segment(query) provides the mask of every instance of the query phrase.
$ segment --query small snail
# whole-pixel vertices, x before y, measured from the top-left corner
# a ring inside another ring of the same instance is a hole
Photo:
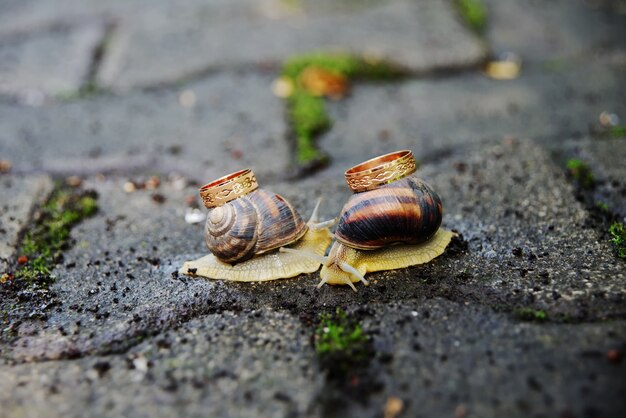
[[[331,248],[328,257],[316,257],[322,264],[320,288],[324,283],[335,284],[348,284],[355,290],[353,282],[360,281],[367,285],[364,275],[369,272],[397,269],[428,262],[443,253],[454,233],[439,228],[442,220],[442,201],[431,187],[412,174],[417,168],[411,151],[399,151],[369,160],[346,171],[345,175],[349,186],[355,193],[343,207],[335,234],[336,241]],[[288,249],[282,249],[287,252],[295,252]]]
[[[209,210],[205,227],[205,241],[212,254],[183,264],[180,273],[219,279],[238,281],[263,281],[296,276],[302,273],[310,273],[316,271],[320,264],[317,260],[305,260],[292,254],[271,251],[287,245],[299,250],[322,256],[332,240],[328,227],[328,222],[317,223],[318,203],[309,222],[305,223],[295,209],[281,196],[259,188],[252,170],[247,169],[232,173],[202,187],[200,193],[205,205]]]

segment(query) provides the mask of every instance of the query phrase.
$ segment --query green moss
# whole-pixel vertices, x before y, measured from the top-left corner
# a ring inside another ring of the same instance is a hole
[[[57,186],[46,203],[41,208],[37,214],[35,220],[25,233],[20,248],[19,255],[26,256],[28,260],[25,264],[19,267],[15,273],[15,278],[30,284],[37,284],[44,287],[52,281],[50,274],[58,260],[63,249],[69,244],[70,232],[73,226],[85,218],[94,215],[98,209],[95,192],[82,192]]]
[[[61,92],[56,94],[56,98],[61,101],[66,101],[68,102],[77,100],[84,99],[103,94],[107,92],[107,90],[101,87],[94,82],[89,82],[76,90]]]
[[[288,113],[296,136],[297,146],[296,154],[298,162],[302,164],[323,158],[322,153],[315,147],[314,140],[315,136],[320,134],[329,128],[331,124],[330,119],[328,118],[324,102],[321,97],[315,97],[304,91],[297,91],[288,98]]]
[[[345,53],[333,53],[315,52],[291,57],[283,64],[282,75],[295,81],[302,71],[309,67],[316,67],[353,79],[381,80],[396,79],[406,74],[405,70],[386,61],[375,59],[369,59]]]
[[[613,138],[617,138],[615,139],[626,137],[626,126],[618,125],[614,126],[612,126],[609,131],[609,135]]]
[[[595,180],[592,172],[588,165],[579,159],[569,159],[566,166],[570,176],[575,179],[578,184],[583,188],[591,188],[595,185]]]
[[[602,201],[596,201],[596,207],[603,212],[609,212],[610,210],[608,204]]]
[[[538,322],[544,322],[548,320],[547,314],[542,310],[536,310],[529,308],[521,308],[514,310],[514,316],[520,320]]]
[[[370,359],[372,354],[368,336],[364,332],[361,326],[353,320],[349,318],[345,312],[338,308],[334,314],[325,314],[321,316],[319,324],[315,332],[315,349],[322,368],[327,369],[333,376],[342,376],[354,369],[358,368]]]
[[[621,222],[614,222],[609,229],[609,233],[612,235],[611,242],[614,246],[616,253],[619,258],[626,259],[626,229]]]
[[[487,10],[483,0],[456,0],[457,8],[462,18],[471,29],[480,34],[484,32],[487,22]]]
[[[329,53],[317,52],[294,56],[285,61],[282,68],[281,75],[290,81],[295,88],[287,100],[289,122],[291,126],[295,137],[296,157],[297,163],[301,165],[318,164],[324,164],[327,160],[326,156],[316,148],[315,141],[317,137],[330,128],[331,124],[323,98],[313,95],[301,87],[298,82],[299,75],[307,68],[314,67],[322,69],[334,74],[345,77],[349,80],[361,79],[366,80],[386,80],[395,79],[407,74],[402,68],[381,60],[374,60],[343,53]]]

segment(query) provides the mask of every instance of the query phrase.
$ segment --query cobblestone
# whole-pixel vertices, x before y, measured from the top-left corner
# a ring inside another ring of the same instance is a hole
[[[488,18],[485,32],[479,37],[464,26],[451,0],[364,1],[196,0],[182,3],[163,0],[29,0],[0,2],[0,158],[11,162],[11,172],[0,174],[0,272],[12,267],[22,229],[57,179],[71,174],[82,187],[98,191],[98,213],[72,228],[69,243],[53,273],[44,304],[28,289],[0,288],[8,296],[0,314],[0,417],[115,416],[173,416],[380,417],[389,399],[402,399],[402,416],[621,416],[626,346],[626,280],[623,261],[614,256],[608,237],[608,222],[626,217],[623,121],[626,117],[624,31],[626,20],[619,1],[554,1],[547,3],[486,0]],[[318,274],[265,283],[234,283],[176,275],[182,261],[206,254],[202,223],[188,224],[184,214],[200,205],[196,190],[204,182],[243,167],[253,167],[262,186],[286,197],[306,218],[320,196],[323,219],[335,218],[350,194],[342,173],[355,163],[401,148],[411,148],[422,163],[418,173],[443,197],[445,226],[463,235],[445,254],[425,265],[368,275],[370,286],[317,288]],[[335,48],[389,59],[414,70],[410,77],[376,84],[356,82],[345,100],[327,103],[333,127],[321,137],[318,145],[332,157],[329,167],[301,179],[287,179],[292,158],[284,104],[270,89],[283,60],[293,54]],[[370,358],[339,379],[317,362],[313,341],[320,314],[343,308],[369,336]],[[488,52],[512,51],[522,58],[521,76],[511,81],[492,81],[478,69]],[[581,158],[593,172],[595,187],[583,189],[567,176],[566,161]]]

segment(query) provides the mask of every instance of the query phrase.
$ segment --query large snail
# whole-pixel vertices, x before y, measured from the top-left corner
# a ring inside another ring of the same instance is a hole
[[[414,175],[416,165],[411,151],[399,151],[369,160],[346,171],[345,175],[349,186],[355,193],[343,207],[335,234],[336,240],[326,258],[308,254],[309,259],[318,259],[322,264],[320,288],[324,283],[335,284],[348,284],[355,290],[353,283],[360,281],[367,285],[365,274],[371,272],[396,269],[429,262],[444,252],[454,233],[440,228],[442,217],[442,201],[431,187]],[[296,253],[289,249],[280,249],[285,252]]]
[[[205,229],[205,241],[212,254],[205,256],[194,261],[185,262],[179,273],[211,278],[238,281],[262,281],[293,277],[303,273],[312,273],[320,267],[320,261],[312,259],[304,259],[296,255],[272,250],[289,245],[291,248],[320,256],[324,254],[332,239],[328,227],[329,223],[317,222],[318,203],[308,223],[304,222],[296,210],[281,196],[259,188],[252,170],[247,169],[232,173],[202,187],[200,193],[205,205],[209,209]]]

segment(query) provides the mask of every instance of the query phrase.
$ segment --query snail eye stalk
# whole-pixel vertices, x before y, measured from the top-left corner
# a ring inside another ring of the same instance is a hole
[[[343,261],[338,263],[338,265],[344,272],[349,273],[356,277],[360,279],[360,280],[364,285],[369,286],[369,282],[365,279],[364,275],[360,273],[360,272],[350,265]],[[352,284],[351,281],[350,284]]]

